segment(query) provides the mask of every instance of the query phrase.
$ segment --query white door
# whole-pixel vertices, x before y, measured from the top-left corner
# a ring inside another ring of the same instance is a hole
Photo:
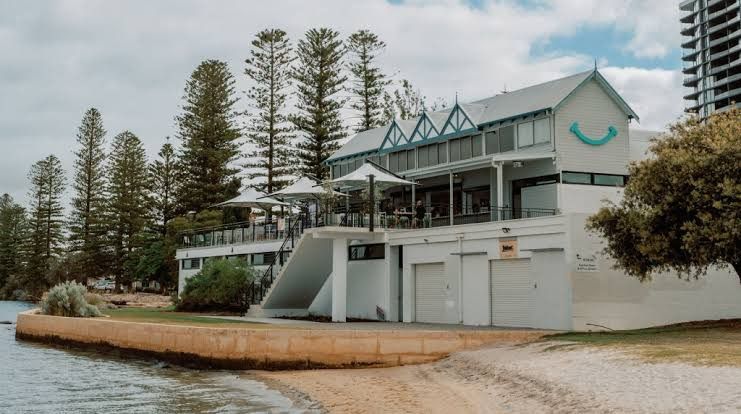
[[[534,285],[532,281],[530,270],[530,259],[511,259],[507,260],[490,260],[491,314],[493,325],[513,327],[530,327],[533,305]]]
[[[444,263],[430,263],[428,264],[419,264],[415,265],[415,317],[416,322],[437,323],[455,323],[448,320],[446,309],[448,286]]]

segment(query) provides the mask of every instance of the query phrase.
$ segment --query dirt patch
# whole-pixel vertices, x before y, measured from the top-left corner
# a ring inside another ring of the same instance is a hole
[[[137,293],[116,294],[110,293],[103,293],[101,295],[105,301],[120,306],[154,308],[163,308],[173,306],[171,296],[139,292]]]

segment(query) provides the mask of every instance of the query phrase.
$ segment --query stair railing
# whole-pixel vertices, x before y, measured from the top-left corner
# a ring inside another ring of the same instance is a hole
[[[290,244],[291,252],[295,246],[296,238],[301,236],[305,228],[305,218],[300,214],[292,223],[290,215],[288,218],[287,229],[283,242],[273,258],[271,262],[259,280],[253,280],[249,285],[246,292],[247,299],[244,302],[244,307],[242,313],[242,317],[249,309],[250,305],[255,304],[259,304],[274,281],[275,276],[274,271],[276,263],[280,263],[281,268],[284,264],[284,253]]]

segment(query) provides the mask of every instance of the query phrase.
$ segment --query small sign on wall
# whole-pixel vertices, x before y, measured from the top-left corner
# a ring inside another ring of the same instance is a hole
[[[518,257],[518,251],[517,240],[516,239],[512,240],[499,240],[499,255],[500,259],[512,259]]]
[[[593,253],[577,252],[575,258],[575,271],[585,273],[594,273],[599,272],[599,259],[597,253]]]

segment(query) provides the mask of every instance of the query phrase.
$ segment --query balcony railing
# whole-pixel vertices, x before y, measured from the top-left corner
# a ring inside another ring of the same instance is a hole
[[[239,222],[220,226],[196,229],[179,233],[180,248],[208,247],[282,240],[285,236],[285,227],[286,219],[278,218],[271,221],[262,223],[248,222]]]

